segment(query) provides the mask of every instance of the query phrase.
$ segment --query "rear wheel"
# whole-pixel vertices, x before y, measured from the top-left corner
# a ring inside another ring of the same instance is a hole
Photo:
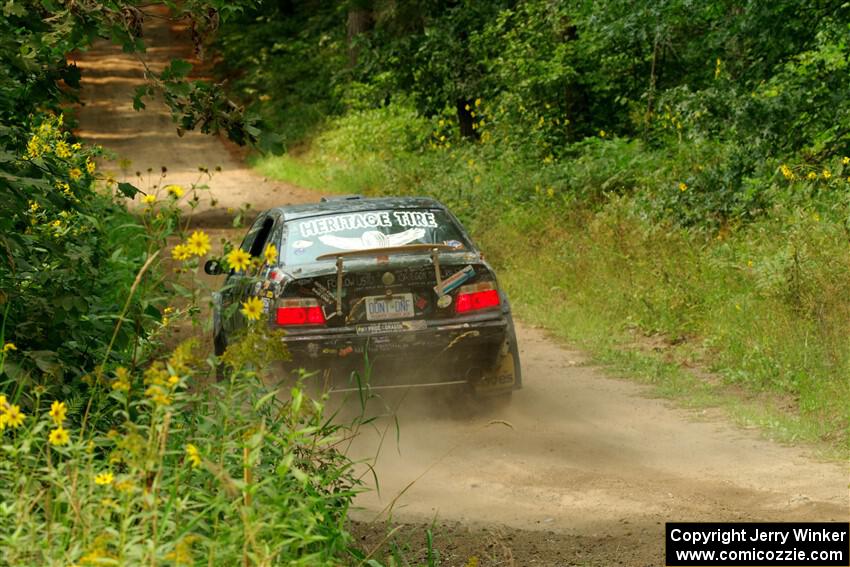
[[[510,402],[514,390],[520,388],[522,382],[520,361],[513,321],[511,315],[506,313],[507,324],[506,337],[493,366],[485,371],[479,380],[474,383],[473,390],[475,397],[488,406],[499,407],[506,407]]]

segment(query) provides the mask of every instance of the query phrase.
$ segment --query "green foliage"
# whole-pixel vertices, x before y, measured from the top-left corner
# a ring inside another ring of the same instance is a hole
[[[95,173],[99,149],[79,145],[70,133],[62,106],[75,100],[81,72],[65,56],[102,36],[122,45],[126,52],[143,51],[142,25],[150,6],[125,3],[76,2],[71,4],[35,2],[6,2],[0,12],[0,78],[0,248],[0,307],[5,315],[5,326],[0,338],[19,347],[16,358],[7,362],[5,374],[21,382],[30,380],[57,388],[53,395],[66,395],[83,387],[79,379],[95,365],[117,358],[127,362],[159,318],[159,312],[147,298],[156,286],[144,278],[138,297],[127,298],[127,292],[146,260],[152,257],[165,235],[175,229],[173,210],[153,227],[136,221],[112,193],[131,198],[139,191],[131,183],[117,183]],[[221,87],[186,79],[192,65],[177,59],[160,72],[148,71],[149,82],[139,88],[134,105],[143,109],[143,96],[155,94],[165,97],[181,130],[197,128],[205,132],[226,132],[238,143],[273,140],[260,134],[251,118],[227,100]],[[172,7],[175,18],[189,17],[199,43],[212,23],[241,10],[242,3],[192,2]],[[105,182],[103,190],[96,188],[96,182]]]
[[[77,382],[82,374],[105,356],[113,327],[129,288],[147,253],[140,225],[111,197],[94,190],[96,150],[72,143],[59,115],[47,117],[33,124],[23,156],[8,155],[2,166],[6,175],[0,183],[0,241],[5,252],[0,267],[0,302],[5,315],[4,340],[17,345],[19,355],[5,366],[6,375],[22,381],[28,377],[44,383],[64,386],[63,394],[69,394],[68,386]],[[131,343],[132,325],[116,336],[113,345],[116,353],[123,353]],[[144,316],[142,306],[135,302],[128,314],[133,319]]]
[[[549,2],[545,0],[488,3],[407,0],[357,4],[370,12],[370,24],[346,41],[344,34],[349,5],[341,3],[316,11],[311,2],[261,3],[224,27],[220,42],[225,52],[223,71],[237,74],[241,95],[261,106],[265,116],[275,116],[290,145],[332,116],[387,107],[415,111],[411,123],[431,119],[433,130],[419,141],[443,148],[471,141],[499,146],[486,154],[498,160],[500,155],[559,162],[565,173],[559,193],[589,186],[572,178],[574,160],[595,162],[599,139],[640,140],[641,155],[627,173],[601,169],[596,181],[614,180],[616,194],[634,191],[651,215],[685,225],[718,226],[750,221],[764,215],[782,194],[774,190],[777,167],[794,162],[819,168],[850,153],[850,88],[843,79],[848,61],[848,6],[838,2],[749,3],[744,6],[667,0],[663,2]],[[585,194],[574,193],[568,200],[590,199],[595,204],[607,190],[598,186]],[[651,161],[656,169],[640,171],[640,159]],[[359,145],[383,132],[363,132]],[[689,188],[679,194],[671,190],[683,183]],[[417,146],[416,141],[405,138],[404,147]]]
[[[91,407],[108,406],[117,424],[105,432],[69,424],[71,415],[85,423],[88,409],[56,401],[50,408],[35,389],[21,392],[31,410],[16,424],[1,420],[0,481],[0,561],[4,564],[173,564],[339,565],[351,541],[342,525],[358,484],[350,461],[334,447],[352,431],[329,423],[322,401],[307,398],[300,383],[284,390],[264,387],[254,372],[244,370],[263,362],[242,357],[226,383],[208,383],[209,365],[196,358],[191,342],[178,347],[167,359],[154,362],[143,374],[120,369],[98,375]],[[0,397],[0,415],[5,419],[13,410],[5,398]]]
[[[333,25],[344,13],[327,3],[320,7],[310,4],[271,2],[258,2],[255,7],[225,26],[226,32],[218,36],[217,43],[225,66],[232,71],[231,90],[255,111],[269,122],[275,132],[281,135],[284,145],[288,146],[301,139],[328,115],[339,111],[339,104],[335,73],[344,68],[344,28]]]

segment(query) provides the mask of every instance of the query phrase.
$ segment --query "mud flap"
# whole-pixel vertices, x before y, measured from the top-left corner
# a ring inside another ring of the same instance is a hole
[[[516,371],[518,364],[513,346],[509,340],[505,340],[500,351],[496,364],[483,372],[481,377],[473,385],[473,390],[476,397],[487,397],[507,394],[512,392],[518,382],[518,377]]]

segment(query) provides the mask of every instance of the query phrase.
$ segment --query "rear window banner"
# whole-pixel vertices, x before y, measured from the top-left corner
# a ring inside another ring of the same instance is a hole
[[[364,232],[360,237],[342,237],[331,235],[325,235],[317,237],[323,244],[339,249],[348,251],[395,247],[411,243],[424,237],[426,233],[425,229],[421,228],[414,228],[395,234],[387,234],[377,231],[370,231]]]
[[[374,250],[381,254],[381,249],[398,248],[413,244],[427,244],[446,243],[455,251],[470,249],[471,245],[466,241],[462,230],[445,211],[421,209],[391,209],[386,210],[340,212],[335,214],[294,219],[286,224],[288,230],[283,253],[283,262],[288,265],[304,264],[318,262],[320,256],[342,252],[355,252],[365,250]],[[389,253],[376,257],[378,263],[390,261]]]
[[[305,240],[298,240],[293,243],[293,249],[295,254],[298,255],[302,254],[310,247],[314,244],[313,241]]]
[[[430,212],[416,211],[398,211],[393,213],[397,225],[403,227],[434,228],[438,228],[438,226],[434,213]]]
[[[376,211],[371,212],[322,217],[300,223],[299,227],[302,237],[306,238],[324,235],[342,231],[370,228],[390,228],[394,226],[408,228],[438,228],[434,213],[421,211]]]

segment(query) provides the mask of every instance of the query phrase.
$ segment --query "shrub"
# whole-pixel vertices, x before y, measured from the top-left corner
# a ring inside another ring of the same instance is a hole
[[[199,561],[225,565],[247,564],[338,565],[350,543],[342,524],[357,486],[350,461],[334,448],[346,430],[327,421],[322,401],[308,398],[299,383],[290,389],[264,386],[256,373],[247,369],[269,361],[241,359],[227,382],[211,383],[208,379],[210,362],[197,359],[195,342],[179,345],[168,358],[156,361],[141,373],[119,367],[96,374],[93,402],[83,409],[58,401],[48,405],[37,388],[20,392],[32,409],[21,415],[18,405],[0,395],[0,562],[7,564],[155,564],[192,565]],[[117,424],[106,432],[90,428],[88,412],[109,411]]]

